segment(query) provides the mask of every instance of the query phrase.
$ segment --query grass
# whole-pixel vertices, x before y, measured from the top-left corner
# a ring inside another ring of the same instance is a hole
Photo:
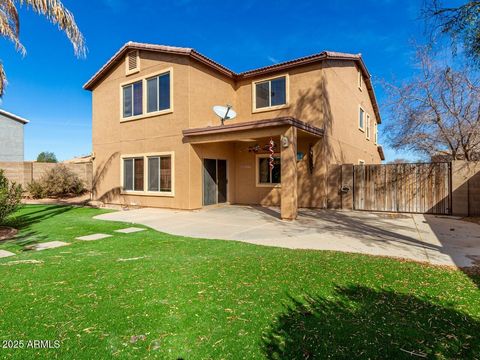
[[[404,358],[470,359],[480,357],[480,277],[461,272],[384,258],[333,252],[293,250],[257,246],[238,242],[184,238],[149,230],[132,234],[116,234],[113,230],[132,225],[91,219],[102,210],[83,208],[45,206],[26,206],[10,221],[21,228],[19,238],[0,247],[20,254],[15,257],[0,260],[0,340],[61,340],[59,349],[0,349],[0,358],[25,359],[54,358],[97,359],[120,358],[205,359]],[[51,240],[69,241],[71,246],[40,252],[21,252],[22,245]],[[112,238],[90,242],[74,241],[75,237],[95,232],[115,234]],[[36,260],[40,263],[11,264],[18,260]]]

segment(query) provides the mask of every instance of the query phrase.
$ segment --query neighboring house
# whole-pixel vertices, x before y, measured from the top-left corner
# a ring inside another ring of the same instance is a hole
[[[144,206],[191,209],[218,203],[281,205],[282,219],[296,218],[297,207],[326,207],[327,169],[329,164],[362,163],[380,163],[384,154],[377,143],[377,125],[381,120],[369,74],[360,55],[326,52],[237,74],[192,49],[128,42],[85,84],[84,89],[92,91],[93,111],[93,145],[95,198],[103,202]],[[212,106],[231,104],[238,115],[234,120],[227,120],[223,126],[212,110]],[[274,142],[273,170],[270,166],[268,143]]]
[[[1,109],[0,110],[0,162],[20,162],[24,161],[24,126],[29,121],[18,116]]]

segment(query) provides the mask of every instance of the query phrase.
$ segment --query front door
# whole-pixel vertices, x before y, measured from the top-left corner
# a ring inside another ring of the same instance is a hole
[[[214,159],[204,159],[203,184],[203,205],[210,205],[220,203],[225,203],[227,200],[227,164],[226,160]]]

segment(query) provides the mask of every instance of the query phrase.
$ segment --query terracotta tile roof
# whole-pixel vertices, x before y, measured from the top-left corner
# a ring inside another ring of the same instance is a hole
[[[301,65],[303,65],[321,60],[330,59],[357,60],[355,61],[361,60],[361,54],[352,54],[328,51],[324,51],[319,53],[275,64],[256,69],[251,70],[239,73],[238,75],[242,78],[253,76],[267,72],[282,70],[291,67],[295,67]],[[362,70],[364,70],[368,77],[370,76],[366,68]]]
[[[237,81],[243,79],[283,70],[325,60],[346,60],[356,62],[363,73],[367,89],[371,98],[378,124],[381,123],[381,119],[377,102],[371,81],[371,77],[362,58],[361,54],[355,54],[327,51],[268,66],[243,72],[237,73],[220,64],[191,48],[169,46],[132,42],[128,42],[103,65],[87,82],[84,86],[84,89],[91,90],[115,64],[123,60],[124,55],[128,52],[134,50],[139,50],[152,51],[176,54],[188,56],[218,71],[228,77]]]

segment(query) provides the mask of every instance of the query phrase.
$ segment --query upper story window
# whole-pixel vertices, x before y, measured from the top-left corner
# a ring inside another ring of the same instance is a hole
[[[146,78],[142,78],[130,83],[122,85],[122,91],[121,95],[122,105],[121,103],[122,119],[127,120],[134,119],[166,113],[172,111],[172,69],[160,72]]]
[[[147,79],[147,111],[148,113],[170,109],[170,72],[166,72],[166,73]]]
[[[131,84],[122,87],[123,99],[123,117],[126,118],[143,114],[143,81],[138,81]]]
[[[364,131],[365,129],[365,112],[360,106],[359,108],[359,113],[358,126],[360,130]]]
[[[375,144],[378,144],[378,125],[376,121],[374,123],[374,140]]]
[[[267,80],[256,82],[253,84],[254,92],[254,110],[260,110],[279,107],[287,104],[287,95],[288,91],[287,86],[287,75]]]

